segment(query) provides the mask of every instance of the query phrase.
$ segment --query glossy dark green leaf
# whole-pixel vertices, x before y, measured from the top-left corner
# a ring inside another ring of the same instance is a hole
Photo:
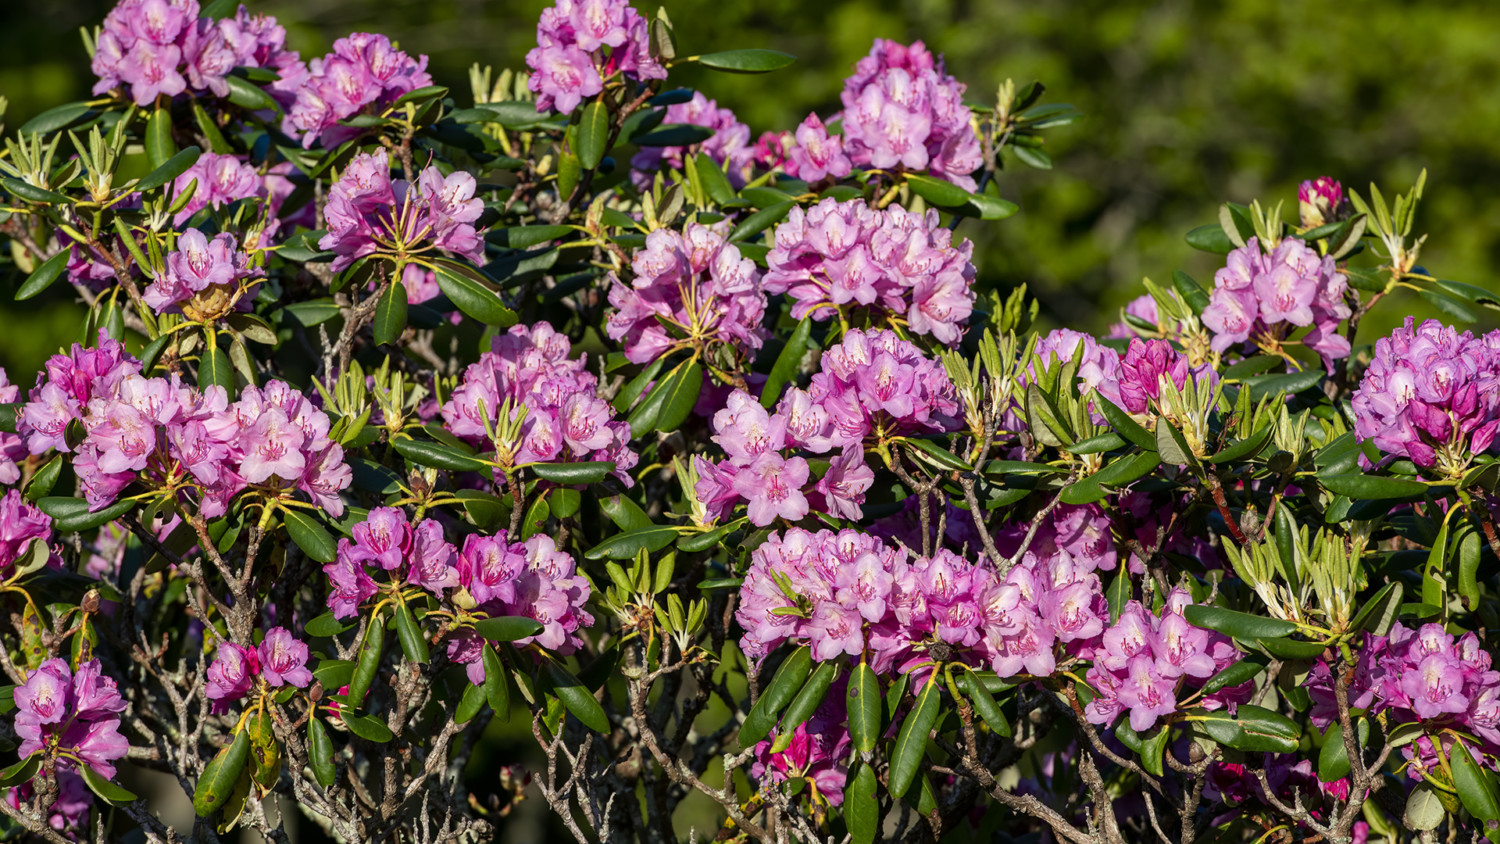
[[[353,673],[348,684],[349,689],[347,696],[351,706],[359,706],[377,678],[383,655],[385,641],[386,621],[383,613],[377,613],[371,620],[363,638]]]
[[[70,253],[69,249],[63,249],[38,266],[34,270],[15,294],[15,299],[19,301],[29,299],[39,294],[48,288],[62,273],[66,267]]]
[[[336,769],[334,761],[334,749],[326,728],[318,717],[310,717],[308,722],[307,743],[307,750],[309,758],[309,765],[318,784],[324,788],[331,787],[336,777]]]
[[[904,796],[916,778],[930,739],[930,734],[940,714],[940,684],[934,676],[919,693],[916,704],[906,717],[899,732],[892,750],[888,790],[893,797],[898,799]]]
[[[482,662],[485,672],[485,681],[482,687],[486,699],[497,715],[503,719],[509,720],[510,703],[508,673],[498,654],[492,645],[486,643],[482,652]]]
[[[796,61],[796,56],[775,50],[761,49],[737,49],[702,55],[698,57],[699,63],[705,67],[727,72],[742,73],[766,73],[787,67]]]
[[[23,406],[21,402],[12,402],[8,403],[0,404],[0,431],[13,434],[17,432],[17,415]]]
[[[140,180],[135,187],[136,191],[144,193],[171,183],[195,164],[201,155],[201,150],[195,146],[176,153]]]
[[[1176,289],[1195,314],[1200,314],[1208,307],[1210,299],[1208,294],[1197,281],[1178,269],[1173,275],[1173,281]]]
[[[1222,689],[1237,686],[1253,679],[1263,672],[1267,666],[1263,663],[1247,658],[1236,662],[1228,666],[1211,676],[1204,686],[1203,695],[1210,695]]]
[[[607,151],[611,119],[608,109],[602,101],[594,100],[582,109],[577,130],[578,145],[576,150],[581,166],[585,169],[592,170],[598,167]]]
[[[741,748],[748,748],[764,739],[776,724],[782,711],[788,706],[806,682],[811,670],[812,663],[810,649],[803,645],[789,655],[782,663],[771,680],[763,689],[739,730],[738,739]]]
[[[297,509],[282,508],[283,520],[289,537],[308,557],[322,563],[332,563],[336,556],[336,543],[327,530],[313,517]]]
[[[1202,724],[1209,736],[1221,744],[1239,750],[1250,752],[1266,751],[1284,753],[1290,753],[1297,749],[1300,730],[1296,722],[1271,710],[1248,704],[1241,704],[1233,715],[1224,710],[1207,713]]]
[[[800,321],[776,359],[761,391],[760,402],[764,408],[771,409],[776,405],[786,385],[794,381],[806,354],[811,332],[812,320],[809,315]]]
[[[454,718],[457,723],[464,724],[473,719],[482,709],[486,703],[484,687],[466,683],[458,705],[455,710]]]
[[[177,153],[177,147],[172,137],[172,122],[169,104],[165,103],[157,106],[148,118],[144,140],[144,146],[150,166],[154,169],[159,168]]]
[[[346,710],[341,712],[342,719],[351,732],[360,737],[375,743],[387,743],[394,739],[394,734],[386,723],[372,715],[364,714],[357,714]]]
[[[393,617],[399,643],[407,660],[418,665],[425,665],[430,661],[430,656],[427,638],[413,616],[409,607],[405,603],[397,604]]]
[[[863,662],[854,669],[846,690],[846,710],[848,714],[848,725],[855,749],[861,752],[870,752],[874,750],[883,731],[882,724],[883,699],[878,678],[870,666]]]
[[[734,190],[722,166],[706,153],[698,153],[693,162],[698,180],[708,198],[717,205],[723,206],[734,201],[736,197]]]
[[[1473,759],[1467,747],[1462,740],[1458,740],[1450,750],[1449,759],[1455,788],[1464,807],[1474,817],[1484,821],[1500,820],[1500,796],[1497,791],[1495,774],[1486,768],[1480,767]]]
[[[338,619],[329,611],[315,617],[307,622],[304,629],[308,635],[316,637],[331,638],[349,629],[350,625]]]
[[[1404,590],[1403,583],[1393,582],[1385,585],[1373,596],[1366,601],[1350,622],[1350,630],[1356,631],[1367,630],[1378,635],[1385,635],[1396,618],[1400,608]]]
[[[1184,607],[1184,616],[1189,623],[1198,627],[1215,630],[1235,638],[1253,640],[1288,637],[1299,629],[1291,622],[1264,616],[1253,615],[1210,605],[1195,605]]]
[[[908,438],[905,442],[915,450],[915,457],[926,460],[941,469],[951,471],[969,472],[974,468],[955,455],[931,440],[912,438]]]
[[[398,280],[387,286],[378,303],[372,327],[375,343],[384,345],[393,344],[399,340],[407,325],[408,305],[408,296],[405,284]]]
[[[730,242],[737,243],[758,234],[783,220],[790,212],[791,208],[797,204],[793,201],[785,201],[756,211],[747,216],[736,225],[728,238]]]
[[[40,768],[43,754],[39,751],[24,758],[0,771],[0,787],[12,787],[30,781],[36,774]]]
[[[691,413],[698,400],[704,381],[703,369],[699,363],[693,361],[677,370],[675,377],[669,378],[655,425],[656,430],[665,433],[677,430]]]
[[[953,208],[963,206],[972,199],[974,195],[954,183],[936,177],[912,173],[908,173],[905,180],[912,191],[934,205],[946,208]]]
[[[206,765],[196,784],[193,799],[193,805],[198,817],[209,817],[222,808],[231,796],[249,759],[250,742],[248,732],[243,730],[236,733],[230,745],[222,749]]]
[[[621,495],[602,497],[599,501],[600,507],[604,514],[610,518],[613,523],[623,531],[634,531],[654,526],[649,517],[633,500]]]
[[[601,482],[615,470],[617,464],[607,461],[598,461],[594,462],[566,463],[542,463],[532,464],[527,467],[540,478],[563,484],[591,484]]]
[[[53,519],[52,529],[60,533],[70,533],[90,530],[118,518],[135,507],[137,502],[127,499],[116,502],[99,510],[91,512],[86,501],[80,498],[50,496],[41,498],[37,503],[37,507]]]
[[[1352,770],[1344,740],[1343,727],[1336,721],[1329,726],[1320,749],[1317,767],[1319,779],[1324,782],[1333,782],[1348,776]],[[1357,725],[1358,747],[1363,748],[1369,743],[1369,722],[1359,718]]]
[[[81,772],[85,783],[92,792],[111,806],[123,806],[131,803],[138,799],[136,794],[107,779],[88,765],[82,765]]]
[[[1186,236],[1186,242],[1192,247],[1201,251],[1217,254],[1227,254],[1236,248],[1235,244],[1229,238],[1219,223],[1213,223],[1199,226],[1189,231]]]
[[[874,768],[861,762],[844,792],[843,814],[851,837],[850,844],[873,844],[881,829],[880,809],[877,794],[877,778]]]
[[[330,659],[322,659],[313,673],[314,679],[322,685],[325,690],[336,691],[349,684],[356,666],[355,662],[350,660]]]
[[[606,735],[611,732],[609,720],[600,704],[579,679],[557,662],[549,662],[547,667],[554,691],[568,712],[593,731]]]
[[[305,327],[313,327],[336,318],[340,316],[342,311],[339,305],[330,299],[321,298],[302,302],[295,303],[284,306],[282,313],[289,317],[298,325]]]
[[[276,110],[277,105],[274,99],[262,89],[250,80],[232,75],[225,78],[229,89],[227,97],[232,104],[248,110],[255,111]]]
[[[535,636],[541,633],[544,628],[542,624],[534,619],[523,616],[498,616],[475,621],[474,628],[477,633],[486,639],[492,641],[510,642]]]
[[[517,320],[515,312],[504,305],[483,275],[472,267],[454,261],[434,261],[432,265],[439,288],[444,295],[466,315],[485,324],[505,328],[515,324]]]
[[[837,661],[820,662],[781,716],[778,737],[772,748],[772,753],[779,753],[787,748],[794,737],[795,729],[805,723],[823,703],[832,684],[840,672],[840,665]]]
[[[1369,499],[1374,500],[1403,498],[1422,495],[1428,487],[1421,482],[1357,473],[1350,474],[1320,475],[1317,480],[1330,492],[1356,499]]]
[[[587,559],[631,559],[642,550],[653,553],[662,549],[673,543],[682,532],[677,528],[670,526],[654,526],[623,532],[607,538],[596,544],[584,553]]]
[[[49,495],[53,490],[60,475],[64,460],[62,455],[56,455],[35,472],[25,488],[24,497],[29,501],[35,502]]]
[[[1003,737],[1012,736],[1012,728],[993,696],[980,678],[972,671],[965,670],[959,677],[958,685],[972,705],[974,710],[996,735]]]
[[[71,201],[69,197],[58,192],[38,187],[17,179],[7,177],[0,179],[0,187],[4,188],[6,192],[20,199],[38,203],[58,205],[68,205]]]
[[[395,450],[411,462],[418,465],[457,471],[485,471],[489,468],[487,464],[478,458],[445,444],[421,440],[401,439],[394,442]]]
[[[234,370],[228,354],[215,343],[204,347],[198,366],[198,387],[203,390],[211,386],[223,387],[233,399],[234,391]]]
[[[668,124],[654,130],[631,138],[632,142],[641,147],[686,146],[696,145],[713,137],[715,132],[712,128],[688,124]]]
[[[49,109],[35,116],[19,127],[17,134],[22,136],[36,134],[49,134],[69,127],[97,113],[88,102],[73,102]]]

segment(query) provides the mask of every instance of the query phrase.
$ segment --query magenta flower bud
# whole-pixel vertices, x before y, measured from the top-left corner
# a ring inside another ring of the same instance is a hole
[[[1331,177],[1323,176],[1314,180],[1302,182],[1299,188],[1298,195],[1301,224],[1304,229],[1315,228],[1340,219],[1345,209],[1345,195],[1341,184]]]
[[[289,685],[301,688],[310,685],[313,677],[306,665],[309,654],[308,646],[283,627],[270,628],[257,650],[261,674],[272,687]]]

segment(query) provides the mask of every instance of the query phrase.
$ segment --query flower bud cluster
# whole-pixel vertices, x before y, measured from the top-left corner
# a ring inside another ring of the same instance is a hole
[[[178,376],[151,379],[140,375],[140,363],[101,331],[99,347],[87,349],[75,344],[70,354],[51,357],[17,420],[33,455],[52,449],[75,454],[73,465],[91,510],[103,508],[134,480],[181,495],[194,488],[201,514],[211,519],[224,514],[232,498],[250,487],[278,497],[297,489],[334,516],[343,514],[344,505],[338,493],[350,484],[353,472],[345,465],[342,447],[329,439],[330,418],[286,382],[270,381],[262,388],[247,386],[233,404],[222,387],[211,386],[201,391],[183,384]]]
[[[445,177],[436,165],[425,168],[416,183],[391,178],[389,159],[385,150],[359,154],[349,163],[331,189],[326,209],[327,234],[320,240],[320,247],[336,253],[330,269],[338,273],[365,256],[378,253],[407,258],[436,248],[465,257],[477,263],[483,260],[484,244],[473,224],[484,211],[483,201],[473,196],[478,185],[473,175],[459,170]]]
[[[92,61],[92,70],[98,78],[92,93],[103,94],[125,85],[137,106],[150,106],[160,94],[172,97],[185,92],[209,92],[221,98],[229,94],[228,74],[237,67],[268,68],[287,76],[301,70],[298,54],[284,50],[286,31],[271,16],[252,15],[241,5],[234,17],[216,20],[201,17],[198,0],[121,0],[105,19]]]
[[[647,21],[625,0],[557,0],[556,6],[543,10],[537,28],[538,46],[527,53],[526,62],[533,72],[528,83],[529,90],[537,94],[537,111],[572,112],[583,99],[601,93],[605,80],[619,72],[639,81],[667,78],[667,71],[651,53]]]
[[[1149,730],[1158,720],[1175,712],[1180,703],[1194,697],[1188,689],[1201,687],[1206,680],[1243,657],[1226,635],[1193,626],[1183,615],[1183,608],[1193,603],[1190,595],[1180,587],[1169,594],[1160,615],[1154,615],[1138,601],[1129,601],[1114,624],[1105,630],[1086,679],[1097,695],[1084,709],[1090,724],[1108,725],[1127,712],[1131,728],[1139,733]],[[1249,683],[1206,696],[1197,703],[1209,709],[1232,708],[1248,700],[1253,687]]]
[[[103,676],[100,662],[96,659],[85,662],[74,673],[66,660],[53,658],[44,662],[28,676],[24,683],[15,687],[13,697],[17,711],[14,726],[20,745],[17,753],[23,759],[39,751],[57,752],[56,768],[73,772],[80,761],[108,780],[115,775],[115,761],[125,757],[130,749],[127,740],[120,733],[121,714],[127,707],[112,678]]]
[[[411,91],[433,85],[426,69],[428,58],[421,54],[415,59],[395,48],[385,35],[366,33],[355,33],[334,42],[332,52],[323,57],[311,59],[304,71],[295,75],[284,74],[278,88],[293,94],[295,98],[288,109],[282,126],[290,134],[301,134],[302,145],[309,148],[320,140],[325,148],[331,148],[360,134],[363,129],[342,125],[344,121],[366,110],[377,111],[389,106]]]
[[[1298,193],[1300,221],[1302,226],[1308,230],[1342,219],[1346,211],[1346,198],[1341,183],[1330,177],[1324,176],[1310,181],[1305,181],[1300,184]]]
[[[1214,333],[1211,349],[1221,353],[1248,340],[1266,335],[1278,341],[1297,327],[1313,326],[1302,342],[1321,356],[1330,373],[1333,361],[1350,355],[1349,341],[1337,331],[1339,323],[1353,313],[1345,299],[1347,284],[1332,257],[1323,257],[1298,238],[1285,238],[1267,255],[1255,237],[1229,254],[1227,265],[1216,273],[1209,305],[1200,316],[1204,325]]]
[[[251,309],[258,284],[250,281],[261,276],[260,269],[251,266],[249,256],[239,250],[235,235],[227,232],[216,235],[211,241],[198,229],[189,229],[177,240],[177,249],[166,257],[166,267],[143,292],[142,299],[157,313],[180,313],[195,321],[212,320],[236,311],[245,312]]]
[[[608,277],[610,303],[613,307],[605,329],[609,337],[623,343],[626,358],[635,363],[648,363],[679,348],[700,348],[709,343],[727,343],[745,352],[759,349],[768,333],[762,325],[768,299],[758,269],[719,230],[697,223],[687,223],[682,232],[661,228],[648,235],[644,247],[632,257],[633,281],[628,285],[612,272]]]
[[[257,648],[246,648],[226,641],[219,645],[215,661],[207,669],[206,695],[214,704],[215,711],[224,712],[230,702],[239,700],[251,692],[257,677],[262,678],[268,687],[292,686],[303,689],[311,684],[313,677],[306,665],[309,655],[308,646],[285,628],[279,626],[269,629]]]
[[[614,461],[616,476],[628,486],[633,482],[628,473],[638,460],[630,445],[630,426],[615,417],[614,409],[597,395],[598,378],[587,370],[587,357],[570,358],[571,343],[548,323],[539,321],[532,326],[517,325],[492,340],[491,349],[467,368],[461,382],[441,409],[444,426],[457,437],[472,443],[485,443],[504,421],[502,410],[512,414],[523,408],[525,412],[516,441],[493,442],[501,459],[517,466],[545,462]]]
[[[764,285],[767,293],[787,293],[793,300],[792,317],[825,321],[836,316],[846,325],[860,309],[868,310],[870,325],[906,325],[913,334],[928,335],[947,346],[956,346],[974,306],[972,243],[966,240],[954,246],[950,230],[941,225],[936,210],[920,216],[895,205],[879,211],[858,198],[841,203],[830,197],[805,211],[798,205],[775,230]]]
[[[1417,327],[1413,317],[1407,317],[1403,325],[1375,343],[1372,359],[1352,399],[1356,435],[1361,441],[1370,440],[1385,453],[1403,456],[1424,467],[1440,467],[1446,471],[1461,472],[1472,456],[1492,449],[1500,423],[1500,330],[1477,337],[1429,319]]]
[[[982,165],[981,149],[963,96],[966,86],[944,71],[943,63],[919,41],[908,46],[877,38],[869,55],[857,62],[854,73],[846,79],[841,97],[843,105],[843,148],[855,166],[886,170],[902,167],[909,171],[925,171],[972,191],[977,187],[970,174]]]

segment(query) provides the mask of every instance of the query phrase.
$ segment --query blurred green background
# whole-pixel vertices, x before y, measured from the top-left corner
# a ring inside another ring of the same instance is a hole
[[[1181,235],[1194,225],[1214,220],[1219,202],[1286,199],[1294,215],[1296,184],[1323,173],[1360,187],[1375,179],[1392,191],[1407,187],[1424,166],[1430,171],[1429,196],[1417,226],[1432,235],[1422,263],[1437,276],[1488,286],[1500,257],[1500,221],[1488,199],[1500,182],[1500,95],[1500,5],[1488,0],[1423,4],[1311,0],[1293,5],[1252,0],[1172,0],[1151,4],[1049,0],[755,0],[673,0],[668,5],[683,54],[749,46],[780,48],[801,57],[796,65],[769,78],[683,72],[673,82],[697,86],[738,113],[756,132],[793,127],[811,109],[825,116],[837,108],[842,78],[875,37],[925,41],[968,86],[972,102],[991,103],[998,82],[1042,80],[1049,100],[1075,103],[1086,119],[1050,134],[1055,170],[1043,173],[1018,165],[1001,180],[1002,192],[1022,205],[1022,214],[998,224],[965,223],[960,231],[977,241],[982,284],[1004,288],[1024,281],[1042,302],[1045,322],[1100,330],[1140,288],[1141,276],[1166,280],[1179,267],[1208,285],[1217,259],[1188,249]],[[335,38],[357,29],[386,32],[408,51],[429,54],[434,76],[466,97],[468,65],[521,66],[545,0],[251,0],[251,8],[277,14],[304,58],[323,53]],[[83,96],[92,82],[77,28],[98,23],[111,5],[107,0],[25,1],[0,4],[0,93],[11,99],[10,127],[50,105]],[[17,372],[31,369],[74,330],[72,313],[45,302],[23,310],[7,304],[0,318],[18,327],[0,345],[0,363]],[[1361,331],[1366,342],[1416,304],[1397,298]]]

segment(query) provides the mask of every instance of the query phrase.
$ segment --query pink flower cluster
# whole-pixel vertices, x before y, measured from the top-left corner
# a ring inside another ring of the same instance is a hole
[[[297,53],[284,50],[286,32],[272,16],[250,15],[243,5],[234,17],[215,20],[200,17],[198,0],[121,0],[106,18],[91,65],[99,79],[92,92],[99,95],[126,85],[136,105],[149,106],[160,95],[172,97],[182,93],[208,91],[221,98],[229,94],[227,75],[236,67],[269,68],[284,74],[301,69]]]
[[[12,485],[18,482],[21,476],[20,462],[26,459],[28,452],[23,439],[17,434],[4,432],[0,432],[0,485]],[[16,403],[20,400],[20,385],[11,384],[4,369],[0,367],[0,404]]]
[[[1090,723],[1106,726],[1127,712],[1131,728],[1139,733],[1149,730],[1158,720],[1175,712],[1185,684],[1198,685],[1243,657],[1226,635],[1190,625],[1182,610],[1193,602],[1190,595],[1180,587],[1169,594],[1160,616],[1153,616],[1139,601],[1129,601],[1116,622],[1105,630],[1086,679],[1097,695],[1086,707],[1085,714]],[[1200,704],[1208,709],[1231,708],[1246,700],[1253,687],[1248,684],[1223,690],[1205,697]]]
[[[261,677],[269,687],[292,686],[305,689],[314,679],[306,665],[309,655],[308,646],[285,628],[278,626],[268,630],[259,646],[253,649],[226,642],[220,643],[215,661],[207,670],[206,695],[213,702],[215,712],[223,712],[229,703],[239,700],[251,691],[256,677]]]
[[[625,422],[617,419],[611,406],[597,396],[598,378],[587,370],[586,356],[570,360],[571,345],[567,337],[556,332],[550,324],[540,320],[532,326],[517,325],[492,340],[491,349],[466,369],[463,379],[440,409],[445,427],[457,437],[476,444],[488,440],[487,425],[493,426],[507,400],[513,411],[524,407],[527,413],[518,443],[494,443],[496,449],[509,453],[515,465],[545,462],[613,461],[616,465],[615,474],[627,486],[633,483],[628,472],[637,462],[637,454],[630,448],[631,430]]]
[[[190,184],[196,184],[192,197],[173,218],[174,225],[181,227],[197,212],[207,207],[218,209],[240,200],[265,195],[265,181],[254,166],[236,155],[205,152],[191,166],[174,180],[172,191],[174,197],[183,194]]]
[[[625,0],[557,0],[556,6],[543,10],[537,28],[538,46],[527,53],[526,62],[532,71],[527,87],[537,95],[537,111],[572,112],[585,97],[592,97],[602,92],[604,81],[618,72],[639,81],[666,79],[667,71],[651,53],[647,21]]]
[[[1492,449],[1500,424],[1500,330],[1477,337],[1467,331],[1462,333],[1433,319],[1416,326],[1409,315],[1403,325],[1375,343],[1372,359],[1352,399],[1356,435],[1361,441],[1370,440],[1385,453],[1404,456],[1427,468],[1438,464],[1461,471],[1471,456]]]
[[[1084,571],[1113,571],[1118,563],[1118,554],[1113,536],[1111,519],[1099,504],[1074,505],[1060,504],[1043,518],[1033,534],[1027,553],[1052,562],[1062,561],[1073,568]],[[1020,548],[1032,526],[1029,519],[1006,523],[995,532],[994,539],[998,551],[1009,558]]]
[[[478,184],[471,174],[458,170],[445,177],[435,165],[425,168],[415,184],[392,178],[386,150],[356,155],[331,188],[326,209],[327,234],[320,240],[319,247],[336,252],[331,271],[340,272],[361,258],[378,253],[412,256],[436,248],[465,257],[477,263],[482,262],[484,245],[473,224],[483,212],[483,201],[473,196]]]
[[[371,576],[371,571],[385,571],[392,587],[408,584],[423,588],[442,600],[452,601],[461,593],[467,597],[461,603],[491,616],[526,616],[544,625],[541,633],[515,642],[519,647],[531,643],[561,654],[571,653],[583,644],[579,630],[592,625],[593,617],[584,609],[591,592],[588,581],[578,574],[572,556],[558,549],[551,537],[537,535],[522,543],[509,541],[504,530],[493,536],[469,535],[460,551],[445,539],[441,525],[430,518],[413,525],[400,509],[387,507],[371,510],[366,520],[351,529],[353,540],[340,539],[335,562],[323,566],[330,582],[329,606],[336,618],[353,617],[364,603],[385,587]],[[468,666],[469,677],[476,685],[483,683],[482,640],[471,632],[451,635],[448,642],[449,658]]]
[[[784,166],[788,175],[815,183],[826,178],[841,179],[852,173],[852,163],[844,148],[842,136],[829,134],[824,123],[814,114],[808,115],[795,131],[792,147],[787,155]]]
[[[831,686],[824,701],[809,719],[796,727],[789,746],[778,754],[770,751],[781,732],[779,727],[772,731],[768,739],[756,745],[749,773],[751,780],[758,783],[767,782],[778,785],[790,779],[801,777],[812,787],[812,799],[836,807],[842,805],[852,739],[847,727],[846,699],[847,679],[840,679]]]
[[[787,293],[794,301],[792,316],[823,321],[838,315],[845,323],[860,310],[866,310],[869,324],[906,325],[913,334],[928,335],[949,346],[957,346],[976,299],[972,287],[976,272],[972,259],[973,244],[965,240],[954,246],[950,230],[940,224],[936,210],[920,216],[895,205],[879,211],[858,198],[841,203],[830,197],[807,210],[796,206],[774,232],[765,281],[767,293]]]
[[[928,172],[972,191],[977,185],[969,175],[982,165],[981,149],[963,96],[966,86],[945,72],[942,63],[919,41],[909,46],[877,38],[869,55],[859,61],[842,90],[843,148],[855,166]]]
[[[1133,338],[1112,377],[1104,380],[1098,386],[1100,394],[1128,413],[1138,415],[1154,413],[1161,393],[1162,379],[1167,378],[1179,391],[1185,387],[1190,370],[1187,358],[1166,340]],[[1216,377],[1210,369],[1206,374],[1211,379]]]
[[[648,363],[678,348],[695,347],[707,342],[726,342],[746,352],[759,349],[768,333],[762,326],[767,300],[758,269],[721,232],[703,224],[689,223],[681,230],[659,229],[647,235],[645,247],[632,257],[633,281],[628,285],[612,272],[609,276],[609,301],[615,310],[609,315],[605,331],[610,338],[623,342],[626,358],[635,363]]]
[[[1301,182],[1298,193],[1300,221],[1304,228],[1315,228],[1342,219],[1346,210],[1346,200],[1342,186],[1337,180],[1324,176],[1314,180]]]
[[[26,501],[19,490],[11,489],[0,498],[0,579],[8,578],[14,565],[28,550],[37,539],[47,543],[52,537],[52,519],[35,506]]]
[[[642,147],[632,159],[633,179],[639,187],[648,188],[653,174],[664,166],[681,169],[687,156],[702,152],[726,168],[728,177],[733,187],[740,188],[749,180],[757,158],[757,147],[751,143],[751,129],[739,120],[730,109],[721,107],[696,90],[689,101],[668,106],[662,122],[667,125],[684,124],[714,129],[713,136],[698,144],[687,146]]]
[[[1346,298],[1347,283],[1331,257],[1323,257],[1297,238],[1286,238],[1267,255],[1256,238],[1251,238],[1245,246],[1230,252],[1226,266],[1217,272],[1209,306],[1201,314],[1202,323],[1215,334],[1210,346],[1219,353],[1261,334],[1270,334],[1279,340],[1298,327],[1313,326],[1302,342],[1319,354],[1331,372],[1332,361],[1349,356],[1350,343],[1338,330],[1338,324],[1352,313]]]
[[[1471,632],[1456,638],[1440,624],[1431,623],[1414,630],[1396,623],[1387,637],[1367,635],[1348,691],[1350,707],[1367,710],[1373,715],[1390,712],[1395,724],[1422,721],[1439,727],[1454,727],[1480,738],[1485,754],[1500,754],[1500,671],[1494,670],[1491,654],[1477,635]],[[1325,729],[1337,715],[1333,678],[1327,661],[1320,660],[1309,675],[1308,690],[1313,700],[1312,722]]]
[[[302,133],[302,144],[309,148],[320,139],[327,149],[357,136],[364,130],[341,123],[366,110],[377,113],[411,91],[433,85],[427,70],[427,56],[421,55],[415,59],[395,48],[385,35],[366,33],[355,33],[334,42],[332,52],[309,62],[305,72],[290,79],[284,74],[279,89],[296,95],[283,123],[290,133]]]
[[[83,663],[75,674],[66,660],[53,658],[46,661],[29,674],[24,684],[14,687],[13,698],[16,706],[15,733],[21,740],[17,753],[23,759],[43,750],[66,751],[55,759],[58,770],[73,771],[75,757],[107,779],[115,775],[115,761],[126,756],[129,749],[128,741],[119,732],[122,712],[127,708],[113,679],[104,676],[98,659]]]
[[[1035,378],[1038,365],[1044,368],[1052,365],[1053,357],[1058,365],[1073,362],[1075,355],[1081,355],[1078,361],[1077,372],[1081,393],[1100,391],[1119,379],[1120,355],[1112,349],[1099,343],[1092,335],[1064,328],[1054,330],[1040,337],[1034,348],[1035,362],[1027,366],[1027,376]]]
[[[338,494],[350,484],[353,472],[344,464],[342,446],[329,440],[330,419],[289,384],[273,380],[261,388],[247,385],[237,402],[230,403],[224,389],[215,385],[201,392],[183,384],[175,373],[170,379],[141,377],[139,363],[101,332],[99,347],[88,349],[75,345],[70,354],[51,357],[17,420],[33,455],[52,449],[76,454],[73,465],[90,508],[97,510],[112,502],[125,487],[139,478],[152,487],[197,487],[200,512],[209,519],[223,514],[233,498],[249,486],[276,496],[298,489],[333,516],[342,515],[345,506]],[[75,422],[81,427],[81,440],[68,430]]]
[[[247,311],[251,309],[258,284],[246,282],[261,276],[260,270],[250,265],[249,256],[239,250],[235,234],[225,232],[217,235],[210,241],[199,229],[188,229],[178,238],[176,250],[166,257],[166,267],[143,292],[142,299],[158,313],[184,313],[192,319],[213,319],[234,311]]]

